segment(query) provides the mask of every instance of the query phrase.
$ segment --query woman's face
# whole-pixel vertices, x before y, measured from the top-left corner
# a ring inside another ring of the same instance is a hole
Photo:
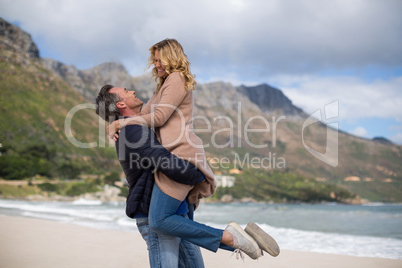
[[[158,72],[158,76],[161,77],[166,77],[168,75],[165,69],[166,69],[166,66],[162,64],[160,57],[160,54],[158,50],[155,50],[155,57],[154,62],[155,68],[156,68]]]

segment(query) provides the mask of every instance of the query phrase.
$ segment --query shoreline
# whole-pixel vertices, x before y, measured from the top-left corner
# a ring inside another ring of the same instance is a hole
[[[56,267],[149,267],[147,248],[139,233],[96,229],[67,223],[31,218],[0,215],[0,232],[2,239],[0,246],[0,266],[9,268],[36,267],[46,268]],[[298,267],[320,268],[325,267],[402,267],[402,260],[362,257],[321,253],[303,252],[287,250],[282,250],[280,255],[274,258],[266,253],[257,261],[252,260],[246,256],[244,262],[235,258],[231,252],[220,250],[216,253],[201,249],[206,267],[216,268],[257,267],[279,267],[283,268]]]
[[[374,205],[380,204],[387,205],[401,205],[402,202],[391,202],[371,201],[367,200],[364,202],[359,203],[351,202],[331,202],[327,201],[313,202],[304,202],[298,201],[292,202],[258,201],[251,198],[245,198],[241,199],[234,199],[228,202],[227,201],[202,199],[199,201],[203,204],[245,204],[249,203],[256,204],[279,205],[277,204],[304,205],[328,204],[345,205],[357,205],[355,206]],[[119,202],[126,203],[126,197],[122,197],[116,200],[108,201],[103,201],[99,198],[95,198],[91,195],[94,193],[88,193],[78,196],[52,195],[33,195],[22,197],[17,196],[13,197],[0,195],[0,200],[12,200],[27,201],[50,202],[73,202],[82,199],[89,201],[100,201],[104,203],[115,202]]]
[[[93,200],[99,199],[106,202],[111,201],[116,201],[125,202],[125,196],[120,196],[121,191],[119,187],[123,187],[122,182],[118,185],[104,185],[102,191],[82,193],[80,195],[72,196],[64,195],[41,190],[36,186],[45,183],[57,184],[62,181],[42,180],[35,180],[31,181],[25,180],[8,180],[0,179],[0,185],[6,185],[16,187],[28,187],[31,183],[31,186],[36,187],[35,194],[15,196],[11,194],[2,194],[0,189],[0,199],[17,199],[33,201],[48,201],[71,202],[81,198],[85,198]],[[317,200],[308,202],[297,200],[292,201],[282,200],[277,200],[257,201],[251,197],[235,198],[229,194],[223,196],[219,199],[201,199],[201,202],[206,203],[221,203],[225,204],[232,203],[245,203],[278,204],[322,204],[333,203],[351,205],[362,205],[370,203],[370,201],[357,195],[353,197],[345,199],[339,199],[331,201],[325,200]]]

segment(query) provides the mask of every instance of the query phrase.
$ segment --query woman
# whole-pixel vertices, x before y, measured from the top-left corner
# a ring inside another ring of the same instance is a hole
[[[254,225],[248,226],[253,238],[241,229],[239,225],[232,221],[225,230],[221,230],[207,226],[177,215],[178,210],[184,213],[188,211],[186,200],[190,204],[198,205],[200,199],[211,196],[215,191],[216,185],[212,171],[207,163],[201,139],[193,132],[193,96],[192,91],[196,88],[196,83],[190,69],[190,64],[180,44],[175,39],[166,39],[150,47],[149,67],[153,65],[152,73],[158,86],[152,97],[144,107],[142,111],[142,116],[116,121],[109,126],[109,134],[114,135],[118,129],[128,124],[144,124],[155,129],[156,134],[161,144],[174,154],[194,164],[204,175],[197,186],[191,186],[178,183],[165,176],[159,172],[155,172],[155,181],[149,214],[149,223],[152,230],[165,235],[176,236],[215,252],[220,247],[225,248],[221,243],[230,247],[243,251],[252,258],[256,259],[261,256],[261,251],[254,239],[272,243],[277,246],[275,240],[267,241],[270,237]],[[278,255],[279,249],[269,252],[272,255]]]

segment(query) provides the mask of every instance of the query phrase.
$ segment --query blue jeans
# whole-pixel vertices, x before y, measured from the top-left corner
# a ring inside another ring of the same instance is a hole
[[[181,241],[181,238],[157,234],[149,229],[148,218],[137,218],[137,226],[139,231],[146,242],[149,253],[150,268],[160,268],[165,267],[170,268],[174,267],[185,268],[204,268],[204,265],[201,252],[198,246],[194,245],[187,241]]]
[[[223,234],[223,230],[218,229],[207,226],[194,221],[188,218],[183,217],[176,214],[177,209],[181,202],[181,201],[173,198],[167,195],[160,190],[155,182],[153,189],[149,213],[149,223],[151,230],[159,234],[164,235],[178,237],[191,243],[197,245],[214,252],[220,247],[227,250],[234,250],[231,247],[225,246],[220,243]]]

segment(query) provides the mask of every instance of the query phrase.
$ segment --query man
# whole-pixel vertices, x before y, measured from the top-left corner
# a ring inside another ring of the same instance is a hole
[[[116,145],[116,149],[120,163],[126,175],[129,186],[129,192],[126,203],[126,213],[128,217],[136,219],[138,228],[148,248],[151,267],[204,267],[201,253],[199,247],[179,238],[161,235],[151,231],[148,222],[148,213],[154,181],[153,171],[157,169],[169,177],[182,184],[195,185],[203,181],[203,174],[192,164],[173,155],[159,143],[154,132],[146,127],[139,125],[129,125],[121,130]],[[114,120],[120,116],[129,117],[140,115],[143,102],[136,96],[134,91],[128,91],[124,88],[113,87],[112,85],[105,85],[101,89],[96,100],[96,113],[107,122]],[[178,210],[177,214],[192,219],[193,208],[184,201]]]

